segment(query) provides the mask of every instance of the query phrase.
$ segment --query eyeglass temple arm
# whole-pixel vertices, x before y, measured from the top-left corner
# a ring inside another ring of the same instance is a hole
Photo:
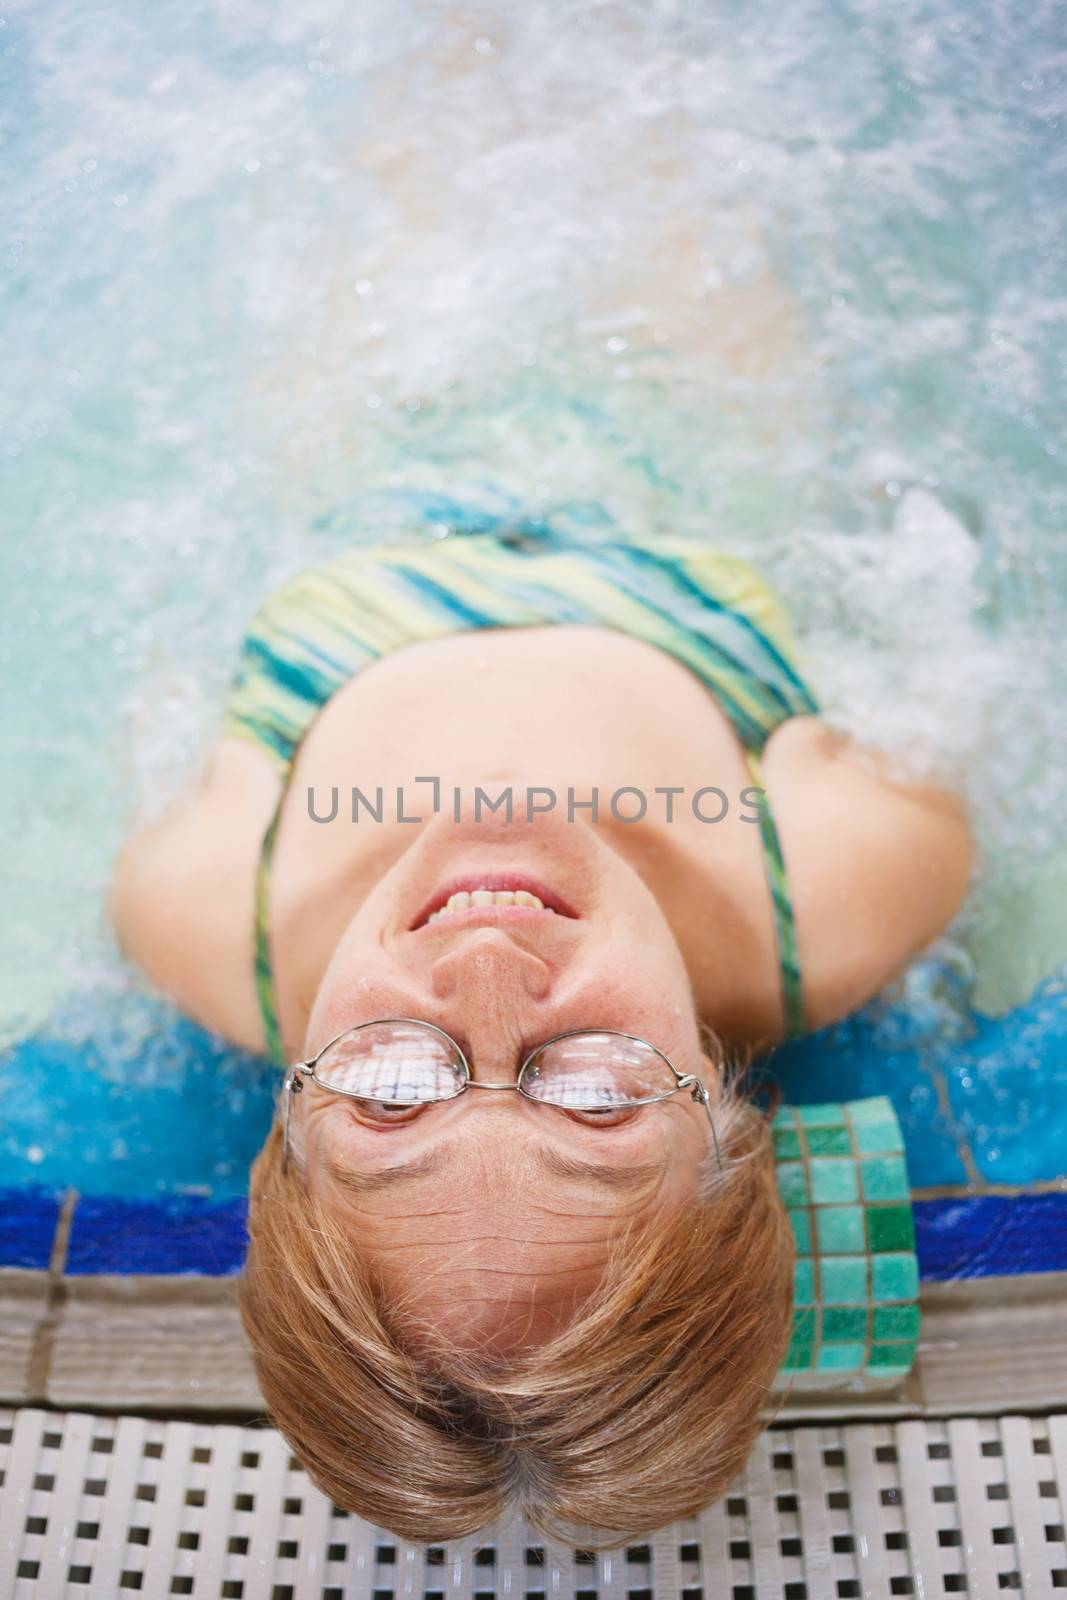
[[[303,1079],[313,1077],[314,1069],[311,1062],[297,1062],[288,1067],[283,1082],[282,1093],[284,1098],[283,1113],[283,1148],[282,1175],[286,1173],[288,1165],[290,1109],[293,1097],[303,1090]]]
[[[689,1089],[694,1100],[698,1101],[703,1105],[711,1128],[712,1138],[720,1172],[723,1164],[709,1092],[703,1083],[692,1074],[680,1075],[677,1089]]]

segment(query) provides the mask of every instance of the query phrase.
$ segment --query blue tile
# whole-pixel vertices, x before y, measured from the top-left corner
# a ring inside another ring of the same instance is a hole
[[[63,1194],[62,1190],[52,1191],[42,1188],[0,1188],[0,1266],[43,1270],[48,1268]]]
[[[127,1275],[174,1274],[228,1275],[240,1271],[247,1248],[246,1205],[242,1199],[213,1202],[197,1198],[169,1196],[141,1202],[113,1196],[81,1196],[75,1209],[67,1258],[67,1272],[72,1275],[111,1273]]]
[[[1067,1271],[1067,1192],[1007,1197],[995,1196],[917,1202],[914,1206],[917,1250],[922,1278],[926,1281],[944,1281],[960,1278],[1004,1276],[1047,1271]]]

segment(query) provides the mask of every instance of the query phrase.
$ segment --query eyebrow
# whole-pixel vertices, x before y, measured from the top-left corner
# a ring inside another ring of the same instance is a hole
[[[554,1176],[599,1183],[617,1192],[630,1192],[662,1176],[664,1167],[662,1162],[645,1162],[621,1165],[582,1158],[563,1153],[551,1146],[539,1144],[536,1148],[536,1158],[542,1170]],[[326,1163],[330,1175],[336,1184],[348,1193],[360,1196],[381,1191],[439,1171],[450,1163],[447,1146],[440,1144],[433,1149],[408,1161],[376,1169],[353,1169],[331,1156]]]

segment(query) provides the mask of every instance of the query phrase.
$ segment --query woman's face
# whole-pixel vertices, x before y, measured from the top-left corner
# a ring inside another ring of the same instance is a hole
[[[503,1352],[542,1342],[567,1320],[601,1275],[614,1227],[652,1204],[677,1204],[697,1188],[711,1131],[704,1108],[684,1093],[604,1121],[527,1101],[522,1095],[467,1092],[448,1102],[391,1114],[309,1084],[294,1102],[291,1141],[314,1189],[349,1216],[391,1295],[462,1346]],[[553,1035],[573,1029],[611,1029],[637,1035],[663,1050],[680,1072],[695,1071],[716,1095],[712,1064],[702,1054],[687,975],[673,936],[653,896],[633,869],[589,826],[550,815],[509,823],[502,817],[460,824],[438,817],[423,830],[360,906],[329,963],[311,1010],[304,1050],[309,1059],[345,1028],[395,1015],[432,1022],[457,1040],[478,1082],[514,1083],[527,1052]],[[513,875],[557,909],[492,904],[430,915],[452,888],[496,887]]]

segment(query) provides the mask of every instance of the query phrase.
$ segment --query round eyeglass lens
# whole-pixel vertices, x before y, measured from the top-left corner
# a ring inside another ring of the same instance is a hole
[[[330,1087],[358,1097],[395,1104],[417,1104],[453,1098],[462,1092],[467,1077],[449,1041],[432,1029],[413,1022],[389,1021],[364,1025],[343,1035],[325,1050],[314,1065],[315,1078]]]
[[[648,1103],[674,1092],[677,1081],[667,1062],[651,1045],[613,1032],[582,1032],[548,1042],[533,1055],[524,1072],[521,1085],[526,1094],[545,1103],[580,1110],[603,1110],[622,1106]]]

